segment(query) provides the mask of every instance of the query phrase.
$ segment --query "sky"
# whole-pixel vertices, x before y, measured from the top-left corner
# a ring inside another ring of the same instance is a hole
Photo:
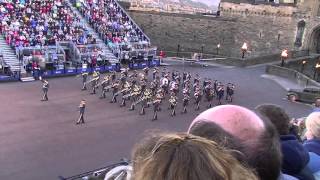
[[[201,2],[205,4],[208,4],[209,6],[214,5],[218,6],[218,5],[220,2],[220,0],[193,0],[191,1]]]

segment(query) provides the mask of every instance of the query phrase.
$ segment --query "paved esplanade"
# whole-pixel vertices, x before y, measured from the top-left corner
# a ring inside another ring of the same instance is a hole
[[[147,115],[143,116],[138,115],[138,110],[131,112],[124,108],[120,108],[118,104],[109,104],[110,93],[107,100],[100,100],[98,95],[89,95],[89,91],[80,91],[82,78],[68,77],[64,78],[49,79],[50,85],[48,102],[41,102],[41,82],[23,83],[8,83],[0,84],[0,115],[0,179],[11,180],[21,179],[26,180],[44,180],[57,179],[57,175],[69,176],[118,162],[120,158],[129,157],[132,146],[142,135],[145,130],[152,129],[160,129],[170,131],[185,131],[197,113],[192,110],[193,106],[189,106],[189,113],[185,115],[178,114],[173,118],[169,116],[169,111],[163,106],[157,121],[151,122],[152,114],[152,108],[147,109]],[[261,103],[274,103],[286,108],[290,115],[299,117],[307,115],[312,109],[308,106],[289,102],[283,99],[286,94],[285,90],[273,81],[259,77],[264,73],[264,67],[244,68],[203,67],[186,65],[185,69],[193,74],[198,73],[202,76],[220,80],[224,83],[232,82],[237,84],[233,103],[252,108]],[[86,125],[75,125],[78,115],[78,104],[83,97],[87,100],[86,119]],[[168,67],[170,69],[184,70],[181,64]],[[177,112],[181,112],[181,99],[180,99]],[[205,109],[203,104],[201,110]]]

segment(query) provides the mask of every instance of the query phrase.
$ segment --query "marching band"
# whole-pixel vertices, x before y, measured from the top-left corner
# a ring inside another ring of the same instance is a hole
[[[158,116],[157,114],[161,109],[161,104],[163,104],[167,95],[169,97],[167,101],[169,105],[170,113],[172,117],[176,115],[176,108],[178,104],[180,89],[182,89],[182,96],[181,100],[182,108],[181,114],[187,113],[187,108],[191,99],[191,92],[193,91],[194,102],[196,111],[200,110],[200,105],[203,96],[208,104],[206,107],[211,108],[213,104],[214,96],[218,100],[218,104],[221,105],[225,94],[225,89],[223,84],[217,80],[213,81],[209,78],[203,78],[202,82],[199,74],[194,75],[192,82],[192,76],[190,72],[183,72],[181,75],[180,72],[175,70],[170,73],[166,68],[159,69],[158,67],[152,69],[152,74],[150,82],[149,79],[149,68],[145,67],[140,74],[135,69],[131,74],[127,68],[123,68],[120,73],[112,72],[104,76],[104,77],[100,83],[100,76],[99,72],[93,72],[92,77],[88,82],[87,79],[88,73],[82,73],[81,75],[83,79],[83,85],[82,90],[86,90],[86,84],[91,83],[92,90],[91,94],[96,94],[96,89],[101,87],[101,94],[100,98],[105,98],[108,91],[112,88],[112,99],[109,103],[117,103],[117,97],[121,95],[121,100],[120,107],[125,107],[128,101],[132,102],[129,110],[135,110],[136,105],[140,104],[141,108],[139,114],[144,116],[146,112],[145,109],[152,105],[153,107],[153,116],[152,120],[157,120]],[[226,93],[225,100],[228,102],[232,102],[235,88],[235,84],[229,83],[226,86]]]

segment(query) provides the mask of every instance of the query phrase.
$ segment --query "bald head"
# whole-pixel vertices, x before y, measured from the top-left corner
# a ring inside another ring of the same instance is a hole
[[[215,123],[227,132],[243,141],[247,142],[248,141],[252,141],[259,138],[262,133],[263,133],[265,129],[263,121],[253,112],[243,107],[232,105],[221,105],[223,106],[218,106],[210,109],[202,113],[197,117],[195,119],[190,125],[189,129],[198,122],[204,121],[211,122]]]
[[[221,146],[225,146],[243,153],[244,156],[235,156],[238,160],[247,162],[249,165],[257,171],[261,180],[277,180],[279,176],[281,168],[281,163],[282,159],[280,149],[279,138],[275,128],[268,119],[262,119],[253,112],[243,107],[232,105],[224,105],[222,106],[217,106],[202,113],[197,117],[195,119],[190,126],[188,132],[192,134],[204,137],[218,142]]]

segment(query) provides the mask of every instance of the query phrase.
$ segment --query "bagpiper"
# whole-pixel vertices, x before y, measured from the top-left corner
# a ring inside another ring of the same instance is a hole
[[[183,109],[181,113],[184,114],[182,113],[187,113],[187,107],[189,103],[190,97],[188,94],[188,90],[186,89],[184,89],[183,92],[183,97],[182,102],[183,100],[182,106],[183,104]]]
[[[175,116],[176,115],[176,111],[175,113],[178,98],[177,97],[174,93],[171,93],[171,95],[169,99],[170,106],[171,112],[171,116]]]
[[[47,80],[43,79],[41,79],[42,83],[42,88],[43,94],[41,102],[42,101],[48,101],[48,96],[49,82]]]
[[[196,107],[195,109],[196,111],[200,109],[200,104],[202,97],[202,93],[200,87],[197,87],[194,92],[194,95]]]

